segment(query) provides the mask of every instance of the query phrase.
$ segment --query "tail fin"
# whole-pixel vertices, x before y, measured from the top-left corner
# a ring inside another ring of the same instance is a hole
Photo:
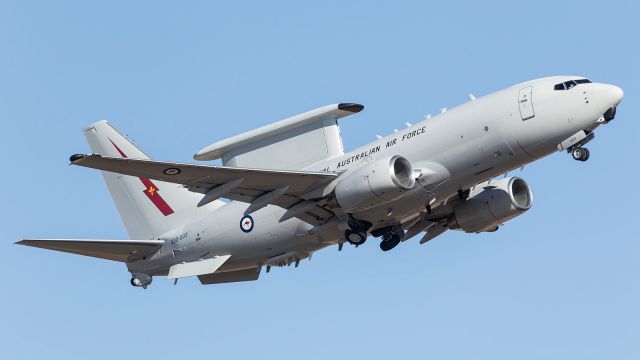
[[[203,216],[205,212],[211,211],[211,207],[218,207],[223,203],[217,202],[210,206],[198,207],[196,205],[203,195],[191,192],[186,189],[175,184],[107,172],[102,171],[103,176],[129,235],[133,239],[153,239],[161,236],[184,225],[184,223]],[[83,130],[92,152],[106,156],[142,159],[150,158],[128,139],[111,126],[108,122],[103,120],[90,125]]]

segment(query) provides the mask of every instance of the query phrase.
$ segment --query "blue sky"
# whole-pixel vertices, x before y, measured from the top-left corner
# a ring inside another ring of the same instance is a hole
[[[391,2],[387,3],[325,1],[307,5],[301,2],[115,1],[100,3],[81,1],[4,1],[0,1],[0,113],[4,137],[0,143],[3,163],[1,219],[5,233],[1,247],[0,345],[3,359],[146,358],[332,358],[543,359],[636,359],[640,357],[640,310],[638,218],[638,108],[638,3],[632,1],[440,2]],[[96,120],[108,119],[156,159],[190,162],[194,151],[214,141],[324,104],[355,101],[366,105],[365,111],[341,123],[346,148],[353,148],[440,109],[463,103],[469,93],[481,95],[530,78],[572,73],[621,86],[626,93],[615,120],[597,132],[588,163],[579,163],[560,153],[527,167],[521,174],[534,189],[534,208],[495,233],[474,235],[452,232],[423,246],[412,240],[385,254],[374,241],[339,253],[335,247],[320,252],[297,268],[275,269],[257,282],[202,287],[192,278],[174,287],[167,279],[157,279],[147,291],[132,288],[122,264],[12,245],[23,237],[126,238],[126,233],[98,172],[67,166],[69,154],[88,151],[80,128]]]

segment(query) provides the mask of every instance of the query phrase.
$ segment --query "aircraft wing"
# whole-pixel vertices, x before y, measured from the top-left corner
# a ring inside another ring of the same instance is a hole
[[[16,242],[17,244],[76,254],[106,259],[123,262],[131,262],[152,254],[160,248],[164,242],[163,240],[110,240],[80,239],[26,239]]]
[[[220,197],[252,203],[246,212],[249,213],[269,204],[292,210],[287,217],[296,217],[315,225],[320,224],[335,214],[324,207],[316,205],[316,201],[311,201],[306,195],[325,186],[334,180],[339,175],[334,173],[244,168],[177,163],[137,159],[108,157],[95,154],[87,155],[77,154],[70,158],[72,164],[126,175],[153,179],[182,185],[191,191],[204,194],[203,200],[197,205],[201,206]]]

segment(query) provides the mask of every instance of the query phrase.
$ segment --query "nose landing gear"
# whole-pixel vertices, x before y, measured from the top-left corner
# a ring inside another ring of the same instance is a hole
[[[589,159],[590,153],[588,149],[583,147],[577,147],[571,150],[571,154],[574,159],[578,161],[586,161]]]

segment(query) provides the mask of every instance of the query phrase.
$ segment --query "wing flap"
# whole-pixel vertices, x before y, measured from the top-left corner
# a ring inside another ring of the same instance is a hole
[[[222,256],[216,256],[212,258],[193,261],[193,262],[182,263],[176,264],[170,267],[168,275],[168,279],[174,279],[193,276],[202,275],[213,273],[223,265],[232,255],[224,255]]]
[[[253,268],[241,270],[225,272],[215,273],[204,275],[197,276],[199,279],[202,285],[218,284],[223,283],[237,282],[252,281],[257,280],[260,274],[261,267],[256,267],[258,268]]]
[[[152,254],[160,248],[165,242],[161,240],[108,240],[86,239],[26,239],[16,242],[16,244],[46,249],[87,256],[105,259],[122,262],[131,262],[142,258]]]

